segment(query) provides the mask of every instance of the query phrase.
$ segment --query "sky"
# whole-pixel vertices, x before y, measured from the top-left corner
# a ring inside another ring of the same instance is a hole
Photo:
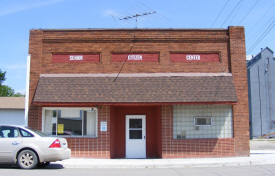
[[[226,28],[229,26],[244,26],[245,30],[247,55],[255,55],[259,53],[261,48],[269,47],[275,51],[275,0],[112,0],[12,0],[0,0],[0,69],[7,72],[4,84],[13,88],[16,92],[25,93],[26,69],[26,63],[28,54],[29,34],[30,29],[74,28],[135,28],[136,24],[135,20],[120,20],[120,18],[140,13],[156,11],[157,13],[138,18],[137,28]]]

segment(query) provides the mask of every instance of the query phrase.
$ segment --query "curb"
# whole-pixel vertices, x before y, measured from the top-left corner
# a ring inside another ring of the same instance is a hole
[[[275,150],[269,150],[271,151],[263,150],[257,150],[255,151],[251,151],[251,155],[248,157],[239,157],[217,158],[206,158],[168,159],[96,159],[78,158],[74,158],[62,161],[55,162],[57,164],[61,164],[65,168],[181,168],[204,167],[214,167],[237,166],[245,166],[264,165],[275,164]]]

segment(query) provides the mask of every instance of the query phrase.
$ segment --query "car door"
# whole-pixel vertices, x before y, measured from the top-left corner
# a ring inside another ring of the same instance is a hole
[[[14,162],[15,155],[19,148],[22,143],[22,138],[20,137],[18,129],[16,127],[8,126],[0,126],[0,163],[10,163]]]

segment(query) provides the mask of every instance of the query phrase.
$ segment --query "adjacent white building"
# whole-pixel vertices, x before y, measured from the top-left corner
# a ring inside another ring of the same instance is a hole
[[[247,67],[249,96],[250,118],[251,137],[257,137],[269,134],[272,132],[275,132],[275,59],[273,55],[273,51],[269,48],[267,46],[264,50],[263,48],[260,53],[254,57],[247,63]]]
[[[0,125],[3,124],[7,124],[20,125],[24,126],[25,124],[24,110],[25,108],[25,97],[0,97]]]

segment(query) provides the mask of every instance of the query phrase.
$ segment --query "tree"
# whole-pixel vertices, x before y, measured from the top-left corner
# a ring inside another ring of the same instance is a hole
[[[13,89],[10,87],[6,85],[1,84],[6,80],[6,72],[3,72],[0,68],[0,96],[12,96],[16,97],[25,96],[20,93],[15,93],[14,89]]]
[[[14,90],[8,86],[4,85],[1,85],[0,88],[0,96],[3,96],[1,97],[6,96],[13,96],[14,94]]]
[[[0,85],[1,87],[2,83],[7,79],[5,78],[6,72],[2,72],[0,68]]]

